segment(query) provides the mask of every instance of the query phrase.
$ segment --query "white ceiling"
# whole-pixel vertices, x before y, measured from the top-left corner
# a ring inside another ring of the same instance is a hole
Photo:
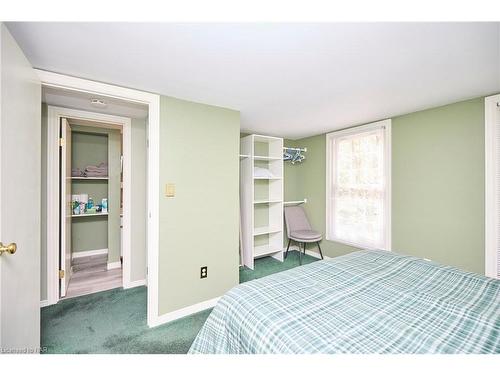
[[[79,23],[7,23],[8,27],[34,67],[66,74],[240,110],[242,131],[299,138],[500,91],[500,23],[433,23],[239,24],[193,24]]]
[[[43,87],[42,92],[42,102],[51,105],[87,111],[127,117],[132,118],[146,118],[148,114],[148,110],[147,106],[136,103],[129,102],[114,98],[97,96],[92,94],[60,89],[51,87]],[[91,105],[91,99],[102,99],[106,104],[106,108],[97,108]]]

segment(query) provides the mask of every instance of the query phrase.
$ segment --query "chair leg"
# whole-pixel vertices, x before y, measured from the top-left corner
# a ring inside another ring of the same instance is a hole
[[[286,259],[288,254],[289,248],[291,243],[291,239],[289,239],[286,251],[284,258]]]
[[[299,251],[299,265],[302,265],[302,252],[300,247],[300,243],[298,243]]]
[[[317,244],[322,261],[324,258],[321,250],[320,243],[318,240]]]
[[[302,265],[302,259],[303,255],[305,258],[306,244],[304,241],[303,246],[304,246],[303,253],[300,249],[300,244],[299,247],[300,261],[300,265]]]

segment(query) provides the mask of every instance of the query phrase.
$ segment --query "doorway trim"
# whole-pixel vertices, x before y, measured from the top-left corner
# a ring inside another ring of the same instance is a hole
[[[498,229],[499,227],[499,208],[498,193],[500,188],[497,173],[499,169],[500,151],[498,123],[500,114],[499,108],[500,98],[500,94],[491,96],[485,98],[485,275],[494,278],[498,278],[499,271],[498,268],[499,262],[498,241],[500,234]]]
[[[160,135],[160,96],[156,94],[88,80],[35,69],[43,86],[51,87],[74,91],[82,92],[144,104],[148,106],[147,138],[147,158],[148,162],[147,171],[147,213],[148,217],[147,224],[147,270],[146,281],[148,286],[147,291],[147,324],[151,327],[158,324],[159,318],[158,287],[159,283],[158,270],[159,248],[159,169],[160,147],[159,143]],[[58,207],[57,203],[47,200],[47,207]],[[49,288],[47,289],[49,302],[53,300],[54,296],[49,295]],[[48,222],[49,236],[53,235]],[[53,157],[47,162],[54,163]],[[50,175],[49,164],[46,172]],[[52,138],[49,130],[48,136]],[[124,135],[124,148],[125,146],[125,133]],[[48,142],[48,147],[52,146]],[[53,277],[58,276],[53,273]]]
[[[47,109],[48,124],[47,151],[47,238],[47,293],[48,305],[57,303],[59,299],[59,280],[57,276],[59,267],[59,238],[61,234],[59,230],[59,222],[60,216],[59,211],[51,202],[56,202],[60,199],[58,182],[59,178],[59,126],[61,117],[70,120],[80,120],[94,122],[98,122],[103,125],[108,124],[112,127],[118,127],[122,128],[124,162],[123,167],[123,241],[122,246],[123,262],[122,285],[124,289],[131,288],[131,212],[130,208],[131,200],[131,118],[116,116],[54,106],[49,105]]]

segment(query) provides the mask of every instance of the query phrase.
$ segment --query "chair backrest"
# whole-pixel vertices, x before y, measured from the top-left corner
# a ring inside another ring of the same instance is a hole
[[[312,228],[309,222],[305,211],[302,206],[285,206],[284,211],[285,221],[287,229],[287,234],[289,237],[291,232],[299,230],[311,230]]]

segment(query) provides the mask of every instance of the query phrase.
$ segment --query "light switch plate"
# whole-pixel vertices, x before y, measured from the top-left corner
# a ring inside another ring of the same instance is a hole
[[[166,197],[175,197],[175,184],[171,183],[167,183],[165,193]]]

